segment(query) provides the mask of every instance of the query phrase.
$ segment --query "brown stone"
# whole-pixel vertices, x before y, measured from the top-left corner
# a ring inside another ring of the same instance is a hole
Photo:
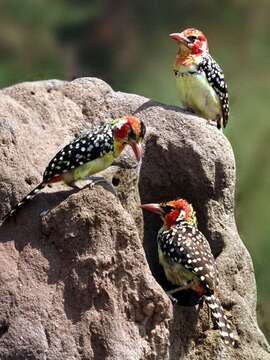
[[[216,257],[221,279],[220,284],[221,300],[239,338],[239,346],[234,349],[226,348],[221,342],[218,331],[208,319],[206,306],[198,312],[198,306],[172,306],[162,287],[166,290],[171,286],[165,279],[157,260],[156,235],[161,221],[153,214],[144,214],[144,239],[140,239],[143,222],[137,187],[138,169],[134,168],[129,151],[104,174],[115,186],[116,196],[100,185],[78,191],[59,185],[45,189],[12,220],[0,228],[0,360],[34,359],[63,360],[83,359],[140,360],[220,359],[255,360],[270,360],[269,347],[256,322],[256,287],[251,259],[237,232],[234,216],[235,164],[231,146],[223,134],[203,120],[170,106],[153,102],[140,96],[115,92],[100,79],[82,78],[72,82],[50,81],[20,84],[0,91],[0,211],[1,217],[41,180],[46,165],[59,149],[85,128],[90,128],[94,124],[129,113],[136,113],[147,125],[147,136],[139,180],[141,202],[161,201],[181,196],[192,202],[197,212],[200,230],[205,234]],[[199,300],[192,294],[182,294],[179,300],[183,305],[196,304]]]

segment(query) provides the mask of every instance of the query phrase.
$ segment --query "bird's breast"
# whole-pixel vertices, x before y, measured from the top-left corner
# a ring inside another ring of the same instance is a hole
[[[75,181],[84,179],[87,177],[97,173],[105,169],[112,164],[112,163],[115,158],[113,153],[112,151],[108,153],[107,153],[101,157],[98,158],[85,163],[85,164],[79,166],[73,170],[68,173],[67,172],[64,176],[64,182],[66,177],[68,181],[67,182]]]
[[[176,75],[176,82],[179,100],[181,105],[185,108],[191,110],[204,118],[214,120],[222,114],[222,111],[219,98],[214,90],[208,82],[205,75],[201,73],[196,72],[192,73],[192,69],[190,72],[180,70]]]
[[[166,277],[172,284],[182,286],[186,286],[191,283],[195,285],[196,284],[200,284],[200,279],[193,273],[189,270],[187,269],[181,264],[173,261],[164,255],[160,248],[160,246],[158,246],[159,261],[163,268],[165,273]]]

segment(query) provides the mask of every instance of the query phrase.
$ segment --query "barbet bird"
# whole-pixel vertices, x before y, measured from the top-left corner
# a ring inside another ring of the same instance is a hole
[[[35,197],[38,192],[48,185],[58,182],[63,182],[67,185],[73,187],[76,181],[86,179],[91,175],[95,174],[105,169],[111,165],[113,161],[119,157],[126,145],[130,145],[138,162],[142,157],[142,148],[141,143],[145,135],[146,129],[144,123],[134,116],[125,116],[123,117],[98,126],[86,133],[76,138],[57,153],[49,163],[44,173],[42,182],[38,185],[18,203],[17,203],[3,219],[4,222],[17,212],[22,206]]]
[[[174,67],[174,71],[178,93],[178,98],[182,107],[206,119],[210,122],[214,122],[219,129],[227,125],[229,114],[229,106],[228,91],[223,72],[221,68],[211,56],[209,52],[207,37],[200,31],[191,27],[179,33],[174,33],[170,34],[170,38],[176,41],[178,45],[178,50]]]
[[[179,287],[168,292],[168,295],[173,298],[172,294],[184,290],[191,289],[197,293],[208,305],[211,311],[213,317],[219,329],[222,338],[225,344],[235,345],[235,337],[218,296],[218,288],[219,278],[216,263],[208,242],[204,236],[198,229],[196,215],[191,204],[183,199],[176,200],[158,204],[146,204],[142,205],[143,209],[160,215],[163,222],[163,225],[159,231],[157,237],[159,261],[163,268],[167,279],[173,284]]]

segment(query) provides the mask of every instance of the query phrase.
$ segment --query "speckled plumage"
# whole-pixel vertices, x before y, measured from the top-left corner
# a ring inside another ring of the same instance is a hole
[[[213,89],[216,93],[219,99],[221,107],[222,115],[218,117],[217,121],[219,121],[218,127],[222,126],[226,127],[228,121],[229,115],[229,107],[228,88],[226,83],[224,77],[223,71],[213,58],[207,53],[205,53],[201,61],[198,66],[198,70],[205,74],[208,82]],[[222,118],[222,123],[220,122]]]
[[[83,132],[82,135],[76,138],[57,153],[49,163],[44,172],[42,182],[20,201],[11,210],[3,219],[4,222],[30,200],[34,198],[38,192],[42,190],[46,185],[61,181],[72,187],[77,180],[82,180],[107,168],[121,153],[127,144],[131,145],[136,157],[141,156],[140,148],[138,144],[143,140],[145,133],[145,126],[139,119],[133,116],[125,116],[125,117],[113,120],[107,123],[98,126],[88,132]]]
[[[221,68],[209,53],[207,40],[200,30],[194,29],[187,29],[179,33],[174,33],[170,35],[172,39],[176,40],[179,46],[174,67],[174,71],[178,92],[178,98],[181,106],[201,116],[210,121],[216,122],[218,129],[227,125],[229,114],[229,102],[227,85],[225,81],[223,72]]]
[[[65,173],[69,173],[65,182],[70,183],[85,177],[80,175],[80,167],[95,160],[103,157],[107,154],[111,153],[112,157],[114,157],[113,151],[114,153],[115,147],[113,133],[113,125],[109,123],[97,127],[92,131],[77,138],[57,153],[49,163],[44,173],[43,178],[43,182],[49,182],[60,175],[62,175],[65,181]],[[87,176],[92,175],[90,170],[87,175]],[[98,171],[91,172],[96,173]]]
[[[221,336],[225,343],[234,345],[235,339],[228,320],[218,297],[218,290],[219,278],[217,266],[209,244],[204,236],[197,227],[197,223],[196,216],[191,204],[181,198],[167,203],[157,204],[146,204],[141,206],[146,210],[160,214],[164,223],[158,234],[157,238],[159,259],[168,280],[173,284],[178,286],[177,291],[187,289],[191,289],[206,301],[219,328]],[[175,288],[172,292],[174,294]]]
[[[176,283],[173,277],[167,276],[168,280],[177,285],[182,285],[192,287],[191,281],[195,281],[195,288],[200,285],[200,280],[206,288],[210,290],[216,288],[218,284],[218,275],[216,265],[209,244],[205,238],[195,225],[190,225],[186,222],[182,222],[169,229],[162,229],[158,236],[158,242],[159,248],[163,255],[161,261],[166,273],[166,267],[172,265],[172,263],[179,263],[185,269],[192,274],[183,273],[182,284],[179,284],[179,276]],[[185,277],[188,277],[188,281],[185,281]],[[169,265],[166,264],[167,260],[169,260]]]

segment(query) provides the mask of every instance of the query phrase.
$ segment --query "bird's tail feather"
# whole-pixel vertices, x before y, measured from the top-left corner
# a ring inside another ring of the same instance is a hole
[[[46,185],[46,183],[42,182],[37,186],[27,195],[18,203],[6,214],[2,220],[2,223],[5,223],[11,217],[23,206],[28,202],[34,198],[38,192],[42,190]]]
[[[233,333],[230,323],[226,316],[224,312],[224,310],[218,297],[213,294],[210,296],[205,296],[205,300],[211,310],[212,315],[219,329],[222,338],[225,344],[229,344],[233,346],[234,346],[236,340]]]

